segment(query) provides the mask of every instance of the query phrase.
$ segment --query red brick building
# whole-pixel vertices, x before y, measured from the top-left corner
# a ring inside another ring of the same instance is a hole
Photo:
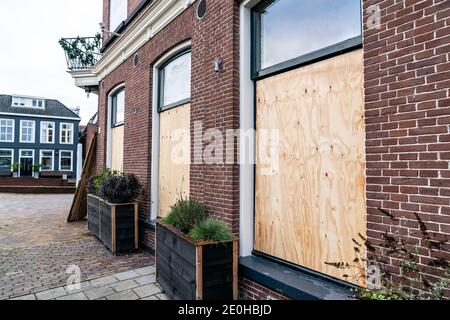
[[[128,1],[104,0],[104,33],[102,57],[95,66],[82,76],[98,86],[99,102],[97,167],[107,166],[138,175],[145,188],[139,203],[141,244],[154,249],[154,222],[180,193],[195,198],[204,204],[211,215],[225,221],[240,238],[240,296],[251,299],[308,298],[343,298],[342,283],[346,280],[342,272],[326,266],[324,262],[351,261],[354,254],[352,240],[360,234],[379,246],[386,231],[406,235],[419,249],[418,261],[424,273],[434,279],[442,276],[440,269],[429,264],[433,259],[449,259],[450,211],[450,3],[445,0],[404,1],[384,0],[299,2],[295,1],[179,0]],[[180,128],[188,131],[188,163],[168,165],[170,149],[176,139],[172,131]],[[207,152],[217,140],[212,133],[243,129],[239,138],[221,143],[223,154],[212,153],[214,161],[205,160]],[[401,273],[401,260],[375,253],[369,259],[376,260],[395,277]],[[445,244],[438,250],[429,248],[419,237],[421,225],[416,219],[417,213],[431,234]],[[268,140],[280,142],[272,149],[268,148],[261,135],[265,129],[277,131]],[[256,135],[247,136],[242,132],[256,128]],[[399,219],[393,221],[382,212],[387,212]],[[257,161],[238,161],[246,156]],[[270,163],[257,163],[265,157]],[[201,124],[201,135],[195,134]],[[271,149],[262,156],[259,151]]]

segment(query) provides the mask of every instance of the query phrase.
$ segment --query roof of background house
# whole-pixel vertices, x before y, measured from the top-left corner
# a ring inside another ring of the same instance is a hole
[[[20,114],[31,115],[45,116],[54,117],[75,118],[80,119],[80,117],[75,113],[67,107],[57,100],[45,99],[45,110],[34,108],[12,107],[12,95],[0,95],[0,113]]]

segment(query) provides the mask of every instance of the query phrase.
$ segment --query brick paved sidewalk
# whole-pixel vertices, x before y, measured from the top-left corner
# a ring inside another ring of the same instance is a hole
[[[85,282],[119,273],[154,265],[154,257],[146,252],[140,251],[134,254],[125,256],[114,256],[104,247],[102,243],[87,232],[86,222],[82,222],[71,224],[66,223],[67,214],[73,195],[24,195],[0,194],[0,300],[29,295],[65,286],[70,275],[66,274],[67,268],[72,265],[79,266],[81,273],[81,281]]]
[[[14,300],[167,300],[167,297],[156,282],[155,275],[155,268],[152,266],[114,274],[89,281],[81,282],[80,289],[70,290],[68,286],[63,286],[52,289],[31,294],[13,299]]]

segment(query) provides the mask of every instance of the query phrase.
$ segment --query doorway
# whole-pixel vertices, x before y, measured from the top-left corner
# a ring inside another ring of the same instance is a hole
[[[20,153],[20,157],[19,161],[21,166],[20,169],[20,177],[31,177],[33,174],[34,154],[34,150],[21,150]]]

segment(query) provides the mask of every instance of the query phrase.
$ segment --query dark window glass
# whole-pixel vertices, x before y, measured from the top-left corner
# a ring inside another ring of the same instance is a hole
[[[256,47],[260,53],[256,55],[258,71],[292,59],[330,46],[361,35],[361,11],[360,0],[277,0],[275,1],[264,1],[254,9]]]

